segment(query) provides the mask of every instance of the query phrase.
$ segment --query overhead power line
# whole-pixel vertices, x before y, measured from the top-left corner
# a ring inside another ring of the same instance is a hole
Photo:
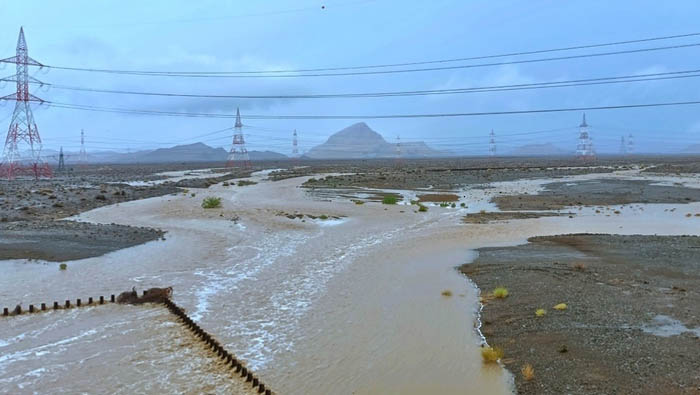
[[[605,110],[662,107],[696,105],[700,104],[700,100],[696,101],[686,101],[655,103],[629,104],[600,106],[535,109],[529,110],[493,111],[453,113],[411,114],[353,115],[246,115],[243,119],[256,119],[279,120],[289,119],[302,120],[319,120],[342,119],[358,120],[369,119],[397,119],[420,118],[438,118],[507,115],[563,112]],[[105,112],[129,114],[163,116],[206,118],[234,118],[234,114],[196,113],[118,108],[102,107],[53,102],[46,102],[50,107],[88,111]]]
[[[434,71],[461,68],[482,67],[500,65],[571,59],[586,57],[614,55],[690,47],[700,45],[700,44],[690,44],[637,49],[631,50],[577,55],[549,58],[479,64],[411,69],[358,71],[363,70],[391,68],[460,62],[560,52],[657,41],[686,38],[700,36],[700,32],[684,34],[602,43],[506,53],[434,60],[369,65],[314,68],[285,69],[275,70],[221,71],[178,71],[156,70],[138,70],[91,68],[63,66],[46,66],[59,70],[136,75],[196,77],[304,77],[399,73],[423,71]],[[351,71],[346,73],[325,73],[336,71]]]
[[[619,76],[559,81],[540,82],[534,83],[460,88],[423,90],[376,92],[335,93],[323,94],[271,95],[232,95],[210,94],[196,94],[165,92],[155,92],[124,90],[104,89],[48,84],[44,84],[56,89],[113,94],[170,97],[201,98],[232,99],[322,99],[345,98],[369,98],[392,97],[436,95],[523,90],[600,85],[665,80],[700,77],[700,69],[692,70]]]

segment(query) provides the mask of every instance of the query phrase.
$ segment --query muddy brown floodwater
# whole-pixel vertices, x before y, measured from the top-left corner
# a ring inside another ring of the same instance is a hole
[[[662,211],[670,205],[645,205],[646,210],[612,216],[596,215],[591,210],[577,211],[576,218],[551,217],[474,225],[461,223],[464,215],[487,205],[487,193],[540,188],[530,181],[500,183],[487,191],[470,189],[459,192],[460,200],[474,201],[468,208],[432,207],[425,213],[410,205],[355,204],[347,198],[319,200],[300,186],[308,177],[270,182],[263,171],[252,178],[259,183],[243,187],[215,185],[206,190],[190,189],[195,195],[164,196],[106,206],[81,214],[76,220],[161,228],[166,231],[166,241],[154,241],[97,257],[68,262],[68,270],[59,271],[57,265],[3,260],[4,275],[0,280],[0,300],[25,304],[118,292],[132,287],[174,286],[174,299],[198,323],[251,367],[265,383],[280,393],[305,394],[352,393],[464,393],[507,394],[513,391],[511,374],[497,365],[483,366],[480,353],[481,338],[477,332],[478,289],[454,268],[475,258],[474,248],[516,245],[532,236],[584,232],[698,234],[698,218],[685,219],[686,209],[700,212],[695,202],[670,213]],[[187,344],[192,338],[157,307],[111,306],[0,320],[0,388],[14,393],[59,391],[63,392],[233,393],[244,391],[236,380],[226,375],[204,351]],[[205,210],[199,205],[205,196],[222,197],[222,208]],[[290,219],[279,212],[308,214],[316,216]],[[82,379],[87,374],[109,380]],[[451,290],[452,296],[442,296],[443,290]]]

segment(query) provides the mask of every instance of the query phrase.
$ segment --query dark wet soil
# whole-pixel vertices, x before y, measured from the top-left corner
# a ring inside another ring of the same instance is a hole
[[[502,210],[554,210],[572,206],[582,206],[615,205],[637,203],[687,203],[700,201],[700,189],[677,186],[655,185],[653,181],[641,180],[611,180],[599,179],[572,183],[556,182],[545,185],[545,190],[535,195],[514,195],[494,197],[493,201]]]
[[[0,223],[0,260],[13,259],[34,259],[58,262],[81,259],[102,255],[109,252],[143,243],[149,241],[164,238],[164,232],[155,229],[117,225],[101,225],[69,221],[46,221],[24,222]]]
[[[681,236],[563,235],[531,238],[529,244],[513,247],[479,249],[479,257],[472,263],[461,266],[460,270],[476,282],[486,299],[482,317],[484,334],[489,344],[503,347],[508,368],[515,374],[518,394],[696,394],[700,392],[700,307],[700,237]],[[509,296],[504,299],[489,299],[487,293],[500,286],[508,288]],[[526,382],[520,373],[522,366],[529,363],[535,368],[535,379]],[[569,307],[561,312],[552,308],[560,302]],[[547,315],[536,317],[536,309],[544,309]]]
[[[576,215],[572,213],[538,212],[482,212],[478,213],[470,213],[463,217],[463,223],[469,223],[482,224],[497,221],[503,221],[517,219],[530,219],[543,217]]]
[[[181,192],[185,188],[205,188],[223,181],[249,176],[250,171],[220,169],[213,171],[211,177],[186,179],[175,183],[171,182],[147,186],[132,186],[125,183],[131,181],[149,181],[163,178],[155,173],[222,165],[221,164],[192,164],[136,165],[96,165],[78,168],[62,173],[56,174],[54,178],[37,180],[32,179],[0,180],[0,259],[40,259],[52,261],[62,261],[103,255],[108,252],[161,238],[163,234],[160,230],[137,228],[111,224],[77,224],[66,221],[57,221],[101,206]]]

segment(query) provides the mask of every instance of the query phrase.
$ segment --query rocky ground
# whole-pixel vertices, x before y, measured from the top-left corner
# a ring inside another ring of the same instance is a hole
[[[686,203],[700,201],[700,189],[680,186],[656,185],[653,181],[641,180],[610,180],[600,179],[571,183],[557,182],[546,184],[544,190],[535,195],[500,196],[493,199],[501,210],[555,210],[570,206],[624,205],[634,203]]]
[[[236,178],[248,176],[250,171],[237,170],[233,172],[215,171],[207,178],[192,178],[152,185],[134,186],[126,182],[161,180],[165,178],[156,174],[167,171],[176,171],[221,166],[221,164],[199,164],[134,165],[96,165],[77,168],[62,174],[56,174],[54,178],[37,180],[30,179],[0,180],[0,259],[39,259],[51,261],[61,261],[98,256],[108,252],[162,238],[164,233],[159,230],[135,228],[117,225],[81,224],[60,220],[102,206],[180,192],[185,188],[206,188],[213,184]]]
[[[652,394],[698,394],[700,387],[700,295],[696,286],[700,280],[700,237],[590,235],[584,234],[531,238],[529,244],[513,247],[480,249],[478,258],[472,263],[464,265],[459,269],[478,284],[485,299],[482,331],[489,343],[504,348],[507,367],[515,374],[518,393],[525,394]],[[503,299],[491,298],[487,293],[500,286],[508,288],[509,296]],[[534,366],[535,378],[527,382],[519,372],[526,363]],[[558,303],[566,303],[566,311],[552,309]],[[544,309],[545,315],[536,317],[536,309]]]
[[[573,213],[537,212],[480,212],[478,213],[470,213],[464,216],[462,221],[465,223],[482,224],[497,221],[504,221],[516,219],[528,219],[544,217],[557,216],[573,215]]]

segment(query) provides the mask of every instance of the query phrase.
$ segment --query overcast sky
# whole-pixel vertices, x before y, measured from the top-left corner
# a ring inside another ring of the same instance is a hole
[[[229,1],[208,1],[79,1],[63,2],[0,0],[0,58],[14,56],[19,27],[24,25],[30,56],[46,65],[91,68],[191,71],[227,71],[292,69],[396,63],[497,54],[699,32],[700,1],[586,1],[346,0]],[[164,111],[231,114],[241,107],[249,149],[269,149],[290,154],[292,130],[297,128],[302,152],[356,120],[246,120],[244,115],[362,115],[498,111],[700,100],[700,78],[610,85],[413,97],[333,99],[245,100],[133,96],[32,87],[36,95],[51,102]],[[396,74],[305,78],[181,78],[103,74],[51,69],[31,72],[37,78],[51,84],[88,88],[231,95],[284,95],[458,88],[567,80],[699,69],[698,47],[663,51],[515,65]],[[165,117],[91,112],[35,105],[35,118],[46,148],[77,150],[81,128],[85,130],[89,150],[134,150],[201,141],[213,146],[230,146],[231,132],[209,133],[233,125],[231,119]],[[581,116],[580,112],[450,118],[366,120],[369,125],[392,143],[400,134],[402,141],[423,140],[436,148],[487,154],[489,130],[502,134],[558,129],[552,132],[498,138],[500,152],[524,144],[549,142],[573,151]],[[617,152],[621,135],[634,134],[638,151],[672,151],[700,142],[700,106],[590,111],[587,115],[598,152]],[[699,37],[516,58],[521,59],[698,43]],[[0,103],[0,126],[4,135],[15,102]],[[0,84],[1,95],[14,93],[14,83]],[[0,73],[12,75],[15,65],[6,65]]]

